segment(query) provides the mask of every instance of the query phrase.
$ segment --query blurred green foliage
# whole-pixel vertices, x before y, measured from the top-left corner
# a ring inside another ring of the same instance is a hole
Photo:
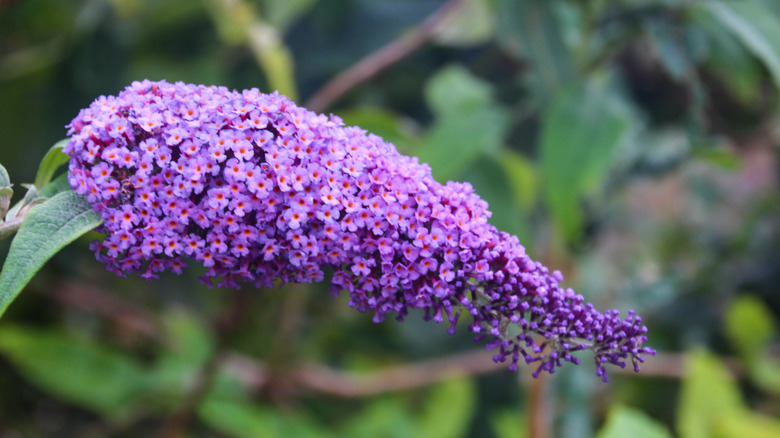
[[[520,237],[533,257],[565,272],[568,284],[601,308],[637,309],[650,329],[650,344],[661,352],[639,375],[615,375],[608,386],[596,381],[591,363],[564,369],[541,384],[547,404],[535,402],[529,369],[480,374],[468,368],[464,376],[408,385],[405,378],[374,373],[405,363],[443,358],[474,347],[465,328],[453,335],[413,314],[403,323],[375,324],[329,295],[322,285],[275,290],[209,291],[196,282],[197,271],[152,282],[114,277],[93,260],[85,238],[55,256],[0,321],[0,437],[178,436],[209,437],[526,437],[540,416],[550,421],[551,437],[780,437],[780,366],[777,329],[780,312],[780,165],[778,159],[778,90],[780,86],[780,6],[774,0],[463,0],[418,49],[364,82],[356,83],[324,109],[395,143],[400,150],[430,164],[436,179],[470,181],[491,206],[493,224]],[[49,182],[59,158],[48,149],[66,135],[63,126],[100,94],[114,94],[135,79],[162,79],[284,92],[304,104],[330,79],[393,40],[402,40],[446,2],[442,0],[10,0],[0,2],[0,158],[15,188],[13,203],[24,196],[21,184]],[[338,372],[354,376],[374,391],[341,393],[359,385]],[[63,188],[61,176],[43,190],[50,197]],[[8,252],[8,239],[0,241],[0,258]],[[464,367],[461,355],[451,361]]]

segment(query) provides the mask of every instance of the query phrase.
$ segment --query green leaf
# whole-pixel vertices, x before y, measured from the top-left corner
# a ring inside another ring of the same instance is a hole
[[[187,391],[194,383],[212,352],[214,348],[214,340],[212,335],[195,316],[181,310],[176,310],[166,314],[163,320],[165,324],[166,348],[162,353],[154,369],[151,377],[164,401],[169,403],[173,406],[181,402]]]
[[[497,438],[524,438],[527,436],[526,432],[528,429],[526,425],[527,421],[525,415],[519,414],[520,410],[515,411],[506,409],[492,414],[490,417],[490,423],[491,429]]]
[[[517,203],[523,210],[530,211],[533,207],[536,201],[537,191],[537,180],[536,171],[532,162],[523,155],[508,148],[502,148],[497,157],[497,161],[503,169],[509,181],[508,186],[511,190]]]
[[[741,357],[750,363],[756,360],[762,353],[764,349],[773,336],[776,330],[772,314],[763,302],[755,296],[749,295],[742,295],[735,298],[729,308],[725,318],[726,332],[736,350],[740,352]]]
[[[422,163],[427,163],[431,166],[433,175],[437,180],[443,182],[457,178],[484,154],[491,154],[499,149],[508,126],[508,118],[504,111],[492,108],[486,108],[478,111],[458,113],[460,115],[445,118],[436,123],[432,129],[424,136],[418,148],[414,151]]]
[[[69,191],[70,187],[67,177],[68,177],[68,173],[63,173],[43,187],[38,194],[41,197],[46,198],[50,198],[62,192]]]
[[[451,65],[441,69],[430,79],[425,88],[425,95],[427,103],[438,116],[456,115],[460,112],[479,110],[491,105],[493,98],[490,84],[474,76],[467,70],[459,65]]]
[[[763,74],[761,64],[735,36],[730,30],[720,25],[720,23],[713,15],[702,9],[695,9],[691,15],[691,24],[696,26],[703,34],[710,48],[708,55],[705,60],[707,71],[713,73],[721,78],[720,84],[728,88],[735,97],[743,104],[752,104],[762,91],[760,84]]]
[[[84,199],[73,191],[61,193],[33,208],[27,216],[12,242],[0,276],[0,317],[7,308],[39,269],[57,252],[75,239],[99,225],[102,221],[100,217]]]
[[[370,401],[358,414],[348,420],[345,425],[340,431],[340,436],[352,438],[372,437],[393,438],[399,438],[418,437],[413,419],[413,414],[410,410],[407,402],[397,396],[389,396]]]
[[[283,413],[277,410],[261,406],[244,400],[232,399],[220,399],[209,396],[200,406],[198,412],[200,419],[217,431],[236,438],[284,438],[289,437],[316,438],[332,436],[318,427],[306,417],[300,414]]]
[[[519,58],[528,61],[531,67],[531,83],[537,86],[531,89],[546,99],[553,91],[571,82],[575,77],[575,70],[568,52],[564,44],[561,31],[550,1],[546,0],[498,0],[498,42],[509,52]]]
[[[561,91],[542,115],[542,128],[540,142],[540,166],[544,199],[557,229],[566,239],[575,240],[579,237],[582,228],[583,218],[579,203],[583,195],[598,188],[604,180],[612,162],[616,151],[630,124],[629,113],[623,109],[618,101],[603,90],[592,86],[575,85]]]
[[[671,434],[665,427],[642,412],[637,410],[622,406],[616,406],[611,408],[605,425],[598,434],[596,438],[622,438],[626,437],[639,438],[672,438]]]
[[[726,2],[717,0],[702,2],[700,6],[710,12],[724,27],[728,29],[764,64],[774,80],[776,86],[780,89],[780,17],[759,2],[748,0]]]
[[[339,116],[347,126],[357,126],[369,132],[382,137],[384,141],[394,144],[400,150],[404,149],[413,137],[412,131],[408,125],[399,115],[391,111],[377,107],[363,106],[365,107],[352,108],[347,110],[339,111]]]
[[[770,354],[765,354],[754,361],[751,365],[749,371],[751,379],[756,385],[765,391],[776,395],[780,395],[780,365]]]
[[[426,400],[418,421],[418,436],[433,438],[455,438],[465,436],[474,413],[476,390],[473,381],[468,378],[459,378],[443,382],[435,386]]]
[[[477,160],[471,168],[464,175],[464,179],[472,184],[475,190],[489,205],[489,209],[493,214],[489,222],[500,230],[508,232],[515,235],[529,248],[532,242],[528,211],[521,207],[516,200],[518,196],[514,191],[509,171],[501,166],[501,155],[495,158],[484,156]]]
[[[704,352],[690,354],[688,359],[687,370],[680,397],[678,412],[678,433],[683,438],[711,437],[718,419],[723,413],[740,409],[741,405],[740,396],[735,383],[730,375],[716,357]]]
[[[507,110],[493,102],[491,85],[473,76],[464,68],[457,66],[449,66],[438,72],[429,82],[426,87],[426,97],[429,105],[438,117],[436,122],[420,141],[417,147],[411,152],[418,156],[421,162],[430,164],[436,179],[443,182],[460,176],[484,154],[491,154],[499,149],[509,127],[509,116]]]
[[[58,168],[69,161],[70,157],[61,151],[68,143],[70,139],[63,139],[52,146],[44,157],[39,166],[34,185],[39,191],[50,182],[54,174]]]
[[[65,401],[107,416],[116,416],[124,414],[146,389],[144,371],[136,362],[121,354],[86,340],[58,332],[4,325],[0,330],[0,351],[17,369],[20,374],[46,392]]]
[[[684,40],[682,40],[682,29],[674,26],[669,20],[663,19],[657,19],[648,21],[648,35],[657,53],[662,65],[670,76],[675,80],[682,81],[686,79],[693,66]]]
[[[495,28],[495,15],[492,6],[488,0],[467,0],[458,12],[452,16],[438,28],[434,36],[434,41],[442,45],[457,47],[465,47],[477,45],[485,43],[490,39],[494,32]]]
[[[702,352],[691,354],[681,393],[678,414],[678,432],[681,438],[706,438],[714,436],[721,438],[738,438],[747,437],[772,438],[780,436],[780,421],[750,411],[743,402],[737,385],[723,364],[715,356]]]

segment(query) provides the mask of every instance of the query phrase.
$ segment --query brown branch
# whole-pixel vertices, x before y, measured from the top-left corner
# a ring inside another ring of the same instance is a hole
[[[506,364],[492,362],[492,353],[481,349],[416,363],[390,366],[381,370],[363,373],[347,372],[315,364],[307,364],[292,369],[283,376],[302,389],[339,397],[361,397],[422,387],[444,380],[461,376],[475,376],[505,370]],[[128,330],[161,342],[164,337],[159,327],[148,313],[95,287],[81,285],[63,284],[49,296],[67,306],[97,313],[121,324]],[[270,365],[235,352],[223,350],[218,357],[217,369],[236,377],[248,390],[261,391],[266,389],[272,374]],[[630,375],[641,378],[661,378],[680,379],[686,376],[686,354],[662,353],[655,357],[651,357],[643,364],[641,373],[636,373],[629,367],[624,369],[616,368],[609,370],[611,374]],[[725,360],[734,375],[741,375],[743,371],[732,357]],[[237,321],[242,319],[229,311],[224,321]],[[249,307],[239,300],[239,305],[232,308],[239,313]]]
[[[310,98],[303,106],[314,112],[322,112],[351,89],[373,77],[383,70],[407,56],[421,47],[432,38],[444,23],[466,5],[466,0],[450,0],[442,6],[409,33],[393,41],[365,57],[349,68],[339,74],[328,82]]]

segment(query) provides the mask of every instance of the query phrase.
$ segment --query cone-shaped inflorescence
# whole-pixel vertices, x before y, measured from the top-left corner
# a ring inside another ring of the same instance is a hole
[[[410,308],[425,308],[426,317],[438,322],[449,320],[451,333],[462,312],[471,315],[470,329],[480,337],[490,335],[489,347],[499,349],[495,361],[509,360],[513,370],[521,357],[527,362],[542,362],[534,374],[553,372],[564,361],[578,363],[572,352],[589,348],[594,353],[599,375],[606,380],[605,363],[623,366],[630,358],[636,370],[644,355],[656,353],[644,344],[646,328],[632,311],[622,320],[617,311],[599,312],[571,290],[558,286],[563,276],[530,259],[517,238],[488,225],[488,206],[466,182],[441,184],[432,179],[429,166],[398,153],[394,146],[359,128],[344,126],[340,119],[312,113],[277,94],[264,94],[255,89],[237,92],[225,88],[143,81],[134,83],[116,97],[101,96],[69,124],[70,141],[65,150],[71,157],[69,180],[72,188],[87,198],[104,220],[101,230],[107,237],[93,244],[98,259],[116,274],[138,273],[149,280],[165,269],[180,273],[187,259],[201,263],[208,269],[201,281],[232,287],[244,282],[255,282],[258,286],[323,280],[323,269],[333,270],[332,292],[347,291],[350,305],[362,312],[371,311],[378,323],[391,313],[402,319]]]

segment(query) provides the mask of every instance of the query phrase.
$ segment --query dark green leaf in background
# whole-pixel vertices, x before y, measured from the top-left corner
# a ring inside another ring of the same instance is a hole
[[[121,354],[89,341],[66,334],[60,331],[39,330],[6,325],[0,328],[0,351],[17,369],[24,376],[43,390],[66,401],[107,416],[115,416],[123,414],[146,389],[144,371],[137,363]]]
[[[468,377],[446,381],[434,387],[428,397],[418,420],[419,436],[434,438],[457,438],[465,436],[464,432],[470,423],[474,414],[476,389],[474,384]]]
[[[391,111],[381,108],[364,106],[365,107],[354,108],[339,111],[338,116],[343,119],[344,123],[349,126],[357,126],[373,134],[380,136],[387,142],[394,144],[402,153],[413,137],[413,133],[411,127],[397,114]]]
[[[84,199],[74,192],[68,191],[59,194],[37,206],[33,207],[12,242],[0,276],[0,317],[10,304],[45,262],[65,246],[80,236],[98,226],[102,221],[100,217]]]
[[[699,3],[698,6],[705,8],[726,28],[730,30],[767,68],[774,80],[776,86],[780,89],[780,18],[760,2],[753,0],[727,1],[714,0]]]
[[[417,148],[410,152],[420,158],[420,162],[427,163],[431,166],[434,178],[443,183],[461,176],[464,170],[471,166],[484,154],[492,154],[500,148],[509,126],[509,117],[506,110],[492,101],[490,86],[472,75],[462,67],[452,66],[443,69],[427,84],[426,95],[430,106],[438,116],[437,121],[421,140]]]
[[[737,350],[746,361],[750,362],[757,359],[769,342],[776,331],[772,315],[763,302],[755,296],[745,295],[736,298],[730,306],[725,319],[725,325],[726,333],[732,342],[733,347]]]
[[[573,81],[576,76],[571,56],[564,44],[559,26],[550,1],[546,0],[499,0],[497,13],[498,25],[497,34],[498,42],[516,57],[529,63],[532,87],[531,92],[536,93],[544,100],[559,88]]]
[[[662,425],[649,417],[641,411],[619,405],[613,407],[609,412],[606,424],[598,434],[596,438],[623,438],[627,437],[636,438],[672,438],[671,433]]]
[[[290,437],[313,438],[325,438],[330,436],[321,427],[317,427],[303,415],[292,413],[281,414],[278,410],[264,407],[246,400],[230,400],[211,398],[201,404],[198,414],[203,421],[215,430],[236,438],[285,438]]]
[[[629,113],[624,110],[616,99],[601,89],[587,85],[574,85],[559,92],[543,114],[540,143],[540,167],[544,199],[556,227],[561,235],[571,240],[577,239],[582,229],[583,215],[580,205],[583,195],[598,188],[605,178],[613,161],[615,152],[630,124]]]
[[[501,230],[517,236],[526,247],[530,248],[533,243],[529,214],[530,210],[523,207],[513,195],[518,190],[523,190],[516,187],[512,178],[510,172],[518,169],[508,169],[502,165],[501,159],[503,155],[496,157],[481,157],[463,177],[473,185],[476,193],[489,204],[489,208],[493,215],[488,221]],[[514,178],[522,178],[518,176]]]

